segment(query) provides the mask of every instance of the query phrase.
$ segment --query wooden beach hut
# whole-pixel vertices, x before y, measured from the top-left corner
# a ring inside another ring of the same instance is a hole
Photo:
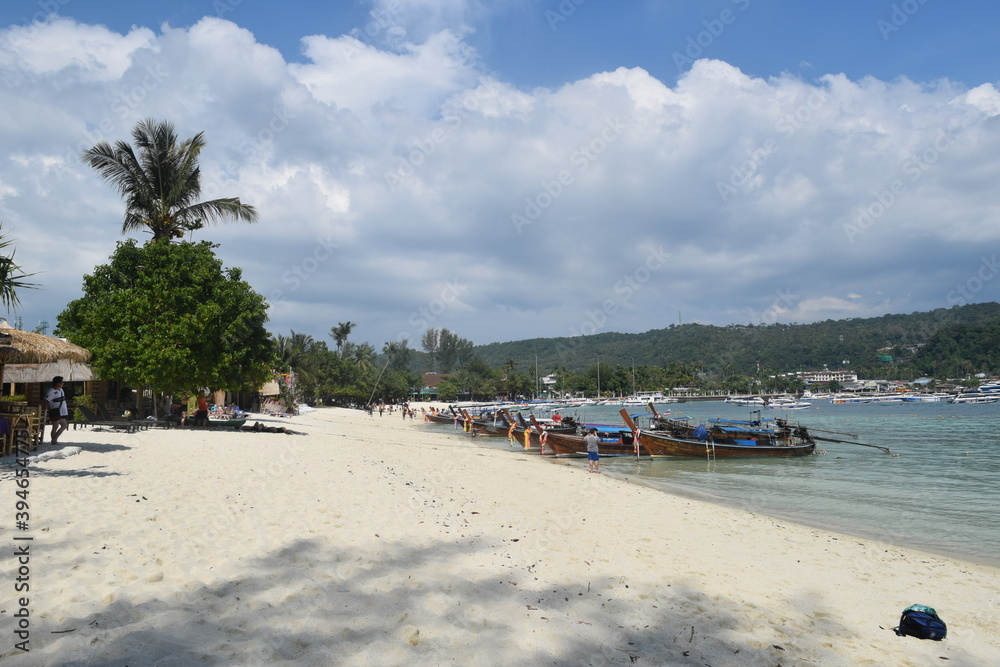
[[[20,403],[6,402],[1,406],[12,433],[21,423],[29,434],[31,446],[36,447],[40,442],[43,423],[42,389],[55,375],[62,375],[67,382],[80,381],[87,383],[94,380],[88,364],[90,352],[83,348],[63,340],[42,334],[14,329],[4,320],[0,319],[0,389],[6,383],[10,384],[12,395],[15,384],[22,383],[25,388],[25,401]],[[3,454],[8,454],[10,447],[5,445]]]
[[[54,375],[62,374],[67,381],[75,380],[88,381],[93,379],[88,365],[91,355],[88,350],[64,340],[42,334],[14,329],[6,320],[0,319],[0,386],[6,382],[25,382],[27,378],[31,378],[36,382],[49,382]],[[43,380],[39,375],[50,370],[54,372]],[[5,376],[7,365],[11,366],[11,379]]]

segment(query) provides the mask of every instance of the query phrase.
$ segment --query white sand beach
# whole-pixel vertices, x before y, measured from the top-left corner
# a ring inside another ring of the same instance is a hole
[[[488,447],[440,426],[340,409],[321,409],[293,418],[267,418],[267,424],[292,428],[304,435],[155,429],[133,434],[84,430],[67,431],[59,447],[79,446],[79,454],[30,466],[29,530],[16,532],[14,468],[0,467],[6,507],[0,659],[10,665],[603,665],[1000,665],[1000,571],[674,496],[605,474],[587,474],[585,463],[556,461]],[[901,610],[915,602],[935,607],[948,625],[948,637],[941,643],[894,635]],[[30,592],[13,593],[18,569],[13,537],[30,537]],[[17,650],[18,596],[28,597],[30,654]]]

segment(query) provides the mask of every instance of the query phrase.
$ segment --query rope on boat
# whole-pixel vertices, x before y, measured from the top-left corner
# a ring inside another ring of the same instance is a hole
[[[827,438],[820,436],[812,436],[814,440],[819,440],[821,441],[855,445],[860,446],[878,449],[883,451],[885,453],[891,455],[892,453],[890,448],[881,446],[862,443],[850,441]]]
[[[832,431],[818,429],[814,429],[810,428],[810,432],[814,432],[827,433],[848,436],[854,438],[858,438],[861,436],[858,434],[848,433]]]

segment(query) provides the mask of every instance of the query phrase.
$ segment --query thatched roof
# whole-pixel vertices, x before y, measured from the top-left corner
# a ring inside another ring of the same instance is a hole
[[[3,382],[10,383],[49,383],[54,376],[62,376],[66,382],[85,381],[94,380],[94,374],[89,364],[76,362],[70,360],[62,359],[54,362],[39,364],[13,364],[5,365],[3,369]]]
[[[88,350],[63,340],[42,334],[17,330],[12,327],[4,320],[0,319],[0,337],[5,334],[11,335],[10,347],[14,348],[18,351],[8,358],[4,359],[4,363],[21,363],[32,364],[53,362],[62,359],[83,363],[89,361],[91,355]]]

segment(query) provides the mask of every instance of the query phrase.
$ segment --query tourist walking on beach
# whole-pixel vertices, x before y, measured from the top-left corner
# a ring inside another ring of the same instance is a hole
[[[588,472],[593,473],[599,473],[599,439],[596,428],[591,428],[584,439],[586,444],[589,468]]]
[[[48,419],[52,426],[50,437],[52,445],[56,445],[59,437],[68,428],[68,408],[66,402],[65,392],[63,388],[63,376],[55,376],[52,381],[52,385],[47,393],[45,398],[48,410]]]

